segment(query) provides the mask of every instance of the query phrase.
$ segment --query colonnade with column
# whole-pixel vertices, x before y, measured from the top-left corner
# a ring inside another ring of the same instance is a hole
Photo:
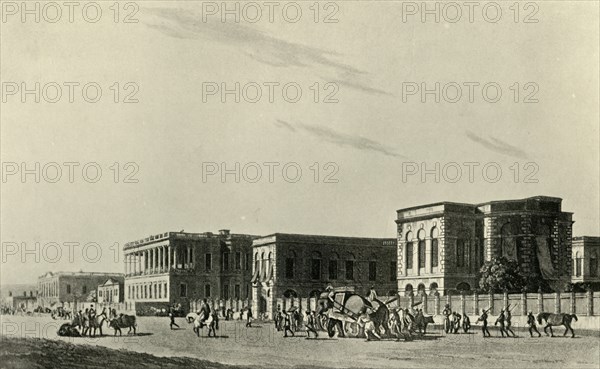
[[[193,268],[194,262],[193,248],[190,246],[160,245],[155,247],[138,250],[126,251],[124,257],[126,275],[154,274],[165,273],[173,269],[186,269]]]

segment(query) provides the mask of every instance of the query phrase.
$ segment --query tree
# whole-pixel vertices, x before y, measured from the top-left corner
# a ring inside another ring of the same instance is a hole
[[[491,261],[486,261],[480,270],[480,278],[479,285],[481,290],[492,293],[497,292],[520,292],[527,286],[526,279],[521,272],[517,260],[510,260],[505,257],[493,258]]]

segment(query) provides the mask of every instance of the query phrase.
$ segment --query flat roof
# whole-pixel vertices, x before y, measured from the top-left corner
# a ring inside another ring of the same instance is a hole
[[[465,203],[446,201],[439,202],[426,204],[404,208],[398,209],[397,212],[409,211],[422,208],[438,206],[443,205],[453,205],[469,207],[477,207],[496,203],[519,202],[530,200],[540,200],[554,202],[561,202],[562,198],[546,196],[540,195],[519,199],[498,200],[494,200],[485,202],[472,204],[470,203]]]

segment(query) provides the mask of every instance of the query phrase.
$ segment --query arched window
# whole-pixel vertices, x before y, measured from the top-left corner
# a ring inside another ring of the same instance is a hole
[[[439,233],[438,228],[434,226],[431,231],[431,267],[438,267],[439,263],[439,243],[438,245],[439,239],[438,241]]]
[[[597,277],[599,272],[598,271],[598,256],[596,251],[592,251],[590,258],[589,264],[590,270],[590,276],[593,277]]]
[[[309,293],[309,297],[312,298],[319,298],[321,293],[321,291],[319,290],[313,290]]]
[[[318,252],[313,252],[311,258],[311,279],[316,280],[320,280],[321,278],[321,254]]]
[[[421,268],[425,268],[425,231],[422,229],[420,229],[417,235],[418,239],[418,267]]]
[[[435,295],[437,293],[438,285],[436,282],[432,282],[429,287],[430,293],[431,295]]]
[[[292,289],[287,289],[283,294],[284,297],[287,298],[297,298],[298,296],[297,292],[296,291]]]
[[[413,268],[413,258],[414,252],[412,239],[413,237],[413,233],[409,231],[406,236],[406,245],[405,250],[406,250],[405,254],[406,268],[407,270]]]
[[[458,284],[456,288],[459,292],[463,292],[470,291],[470,285],[468,283],[462,282]]]
[[[375,254],[371,254],[368,267],[368,277],[369,281],[376,281],[377,279],[377,257]]]
[[[502,256],[512,260],[517,260],[516,240],[513,234],[512,228],[512,224],[509,222],[502,226],[501,231],[501,250]]]
[[[413,286],[411,284],[407,284],[405,287],[405,296],[409,296],[412,295],[413,291]]]
[[[424,284],[422,283],[420,283],[417,288],[417,294],[419,295],[423,295],[427,292],[425,292],[426,289]]]

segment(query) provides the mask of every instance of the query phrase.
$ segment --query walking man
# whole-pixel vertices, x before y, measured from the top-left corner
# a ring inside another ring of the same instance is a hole
[[[450,318],[450,316],[452,313],[451,309],[449,304],[446,304],[442,314],[444,317],[444,330],[446,334],[450,332],[452,329]]]
[[[307,310],[306,312],[307,318],[306,326],[307,338],[308,340],[310,337],[310,333],[313,332],[315,336],[315,338],[318,338],[318,334],[316,329],[315,328],[315,313],[313,310],[312,312]]]
[[[468,333],[468,332],[471,327],[470,321],[469,317],[465,314],[463,314],[463,321],[462,325],[464,333]]]
[[[491,337],[491,335],[488,329],[487,328],[487,320],[488,318],[487,311],[482,309],[482,315],[478,318],[477,322],[482,322],[482,333],[484,338],[486,337]],[[487,332],[487,336],[486,335]]]
[[[247,320],[246,327],[251,327],[252,320],[253,318],[252,311],[250,307],[248,307],[247,312]]]
[[[366,310],[360,315],[360,316],[357,321],[357,324],[361,327],[362,327],[365,335],[366,341],[370,341],[370,337],[369,334],[371,334],[379,340],[381,340],[381,336],[376,332],[375,326],[371,318]]]
[[[175,322],[175,316],[174,309],[171,307],[169,311],[170,325],[170,329],[173,330],[173,326],[180,328]]]
[[[455,312],[454,313],[454,334],[458,334],[458,333],[460,326],[461,316],[459,313]]]
[[[294,332],[291,328],[291,319],[290,314],[285,311],[283,312],[284,316],[284,337],[288,337],[286,332],[290,332],[292,337],[294,337]]]
[[[502,309],[500,313],[500,314],[495,322],[495,325],[499,325],[497,324],[500,323],[499,329],[502,336],[502,337],[507,337],[508,337],[508,333],[505,328],[505,318],[504,309]],[[505,332],[506,334],[506,336],[505,336]]]
[[[533,315],[532,311],[529,311],[527,317],[527,324],[529,325],[529,329],[530,337],[533,337],[532,332],[533,331],[535,331],[538,335],[538,337],[541,337],[541,335],[537,328],[536,323],[535,317]]]
[[[513,334],[511,335],[514,337],[516,337],[516,336],[513,330],[512,332],[511,326],[511,322],[512,316],[510,309],[507,309],[506,316],[506,326],[505,330],[507,334],[507,337],[509,332]]]

